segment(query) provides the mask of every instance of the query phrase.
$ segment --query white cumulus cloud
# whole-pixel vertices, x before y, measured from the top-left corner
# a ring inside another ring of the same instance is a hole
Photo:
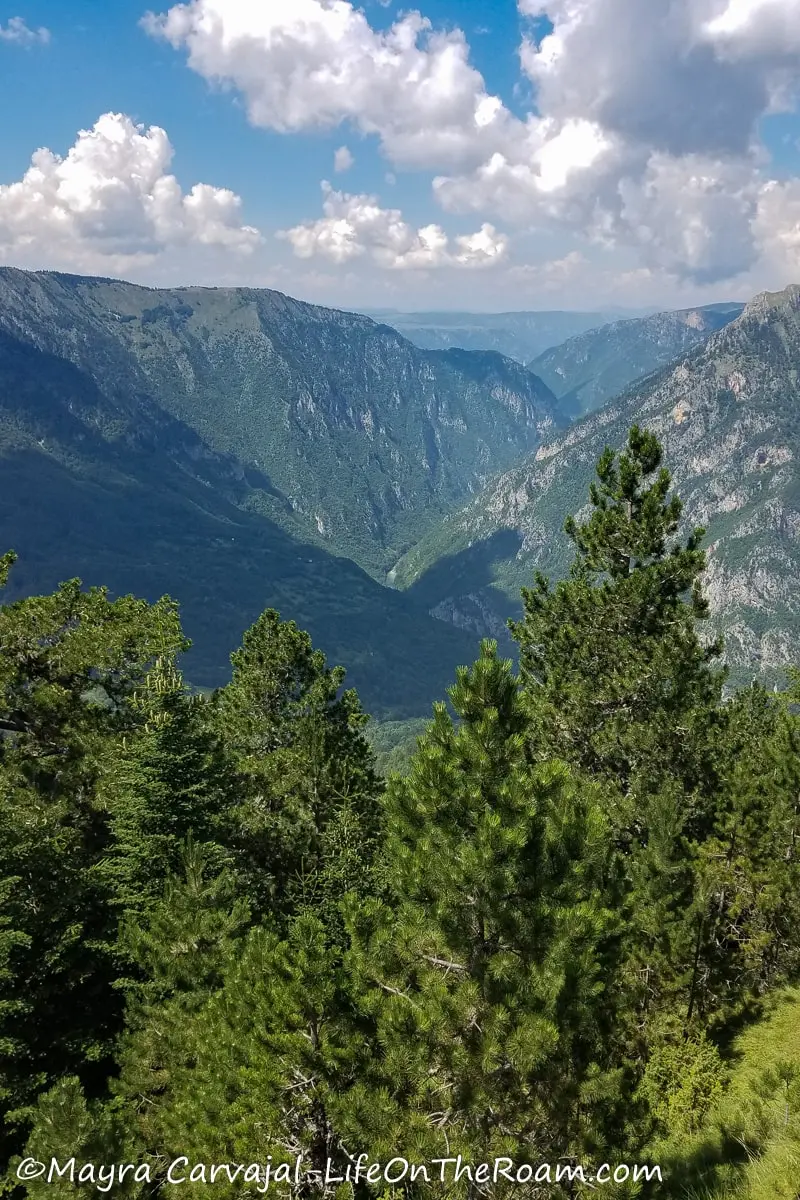
[[[337,173],[343,173],[351,169],[355,161],[354,156],[347,146],[342,146],[335,151],[334,158],[334,168]]]
[[[699,283],[713,283],[723,278],[731,278],[753,266],[758,256],[753,224],[758,208],[760,186],[748,165],[692,155],[679,158],[655,153],[651,158],[641,180],[623,179],[618,187],[622,200],[621,221],[644,252],[645,260],[680,278],[687,278]]]
[[[800,178],[786,181],[771,181],[760,191],[756,216],[754,223],[757,237],[767,259],[785,278],[790,271],[793,281],[800,273]]]
[[[200,183],[184,194],[174,175],[167,173],[174,153],[166,132],[158,127],[143,128],[123,114],[105,113],[90,130],[82,130],[64,158],[47,149],[36,150],[26,174],[18,182],[0,186],[0,250],[20,262],[43,257],[85,269],[95,268],[107,260],[123,265],[156,256],[179,245],[221,246],[237,251],[249,251],[262,240],[257,230],[241,223],[241,200],[231,191]]]
[[[34,29],[30,28],[22,17],[16,16],[10,18],[5,26],[0,22],[0,41],[27,46],[31,46],[35,44],[48,44],[51,38],[50,31],[44,27]]]
[[[767,157],[758,137],[764,114],[796,107],[800,77],[800,0],[618,0],[518,0],[522,15],[548,18],[554,28],[538,42],[526,36],[520,51],[521,66],[535,87],[537,114],[528,119],[526,133],[468,173],[438,176],[433,185],[441,205],[453,212],[503,213],[514,220],[538,227],[552,221],[580,231],[600,244],[635,247],[643,263],[699,284],[734,278],[752,267],[778,233],[766,234],[761,194],[773,186],[765,169]],[[785,204],[778,215],[790,241],[795,227],[793,210]]]
[[[346,0],[191,0],[160,15],[149,14],[144,21],[146,30],[187,51],[189,66],[207,80],[235,87],[244,97],[252,124],[285,132],[331,127],[348,120],[363,133],[378,135],[385,152],[394,164],[419,167],[461,167],[477,161],[496,143],[509,116],[499,99],[488,94],[481,75],[469,62],[469,48],[462,31],[438,32],[418,12],[407,13],[385,32],[373,31],[364,12]]]
[[[798,218],[793,195],[770,177],[769,157],[761,140],[765,115],[796,110],[800,99],[800,0],[517,0],[522,18],[547,17],[552,29],[543,37],[524,20],[519,56],[521,70],[534,92],[529,113],[517,117],[490,90],[470,59],[468,42],[460,29],[437,30],[421,13],[407,11],[387,29],[375,29],[355,0],[187,0],[145,20],[148,30],[187,54],[189,66],[212,84],[237,90],[254,125],[288,133],[348,125],[357,133],[376,136],[393,172],[409,169],[433,170],[433,198],[444,211],[532,231],[560,230],[586,242],[636,255],[642,272],[660,272],[699,287],[742,276],[781,245],[795,245]],[[437,224],[411,230],[395,210],[384,210],[370,197],[345,197],[331,191],[325,198],[325,217],[288,232],[297,254],[321,254],[342,263],[365,255],[389,265],[452,261],[471,252]],[[488,242],[499,247],[503,235],[490,233]],[[768,228],[766,212],[781,226]]]
[[[771,56],[788,57],[796,55],[800,49],[800,0],[728,0],[725,8],[706,22],[704,29],[707,36],[729,52],[747,56],[766,53]]]
[[[547,13],[555,29],[537,45],[529,40],[523,46],[522,66],[536,87],[539,110],[557,119],[582,118],[595,121],[606,130],[658,151],[679,156],[692,153],[725,155],[746,153],[751,147],[761,117],[783,85],[787,60],[800,47],[800,0],[647,0],[552,0],[538,7]]]
[[[279,236],[290,242],[299,258],[325,257],[339,265],[367,255],[382,267],[392,269],[425,269],[446,267],[481,268],[503,261],[508,248],[508,239],[486,223],[476,233],[452,239],[435,223],[416,230],[406,222],[398,209],[383,209],[374,195],[351,195],[335,190],[326,181],[323,185],[323,218],[281,232]]]

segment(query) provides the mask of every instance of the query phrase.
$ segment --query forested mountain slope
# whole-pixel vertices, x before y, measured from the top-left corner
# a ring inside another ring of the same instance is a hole
[[[0,270],[0,330],[38,349],[68,360],[87,374],[104,397],[127,406],[156,407],[193,430],[212,452],[237,459],[243,484],[233,502],[358,563],[377,577],[435,520],[553,432],[556,408],[551,392],[523,366],[493,353],[421,352],[393,330],[361,316],[312,306],[267,290],[195,288],[156,290],[110,280],[5,269]]]
[[[679,311],[669,311],[634,319],[617,321],[572,338],[547,350],[528,364],[545,381],[559,399],[561,410],[570,415],[579,416],[599,408],[629,386],[691,350],[742,313],[744,305],[731,303],[714,305]]]
[[[0,1173],[5,1195],[36,1200],[71,1194],[75,1183],[131,1200],[166,1200],[182,1180],[188,1196],[278,1193],[294,1200],[329,1200],[348,1170],[360,1200],[402,1192],[426,1200],[480,1193],[489,1200],[570,1200],[594,1190],[643,1199],[796,1200],[800,1133],[800,1047],[796,982],[800,965],[800,672],[784,697],[755,684],[726,699],[718,646],[704,642],[703,555],[694,536],[679,535],[681,498],[672,492],[657,438],[632,428],[622,455],[603,455],[584,519],[571,526],[581,567],[570,580],[530,593],[516,635],[518,671],[486,642],[437,707],[404,778],[378,778],[358,697],[298,626],[263,612],[232,655],[230,680],[211,697],[188,692],[178,662],[191,663],[176,606],[74,587],[7,604],[5,586],[20,564],[0,555]]]
[[[132,592],[153,600],[165,592],[180,598],[187,632],[195,641],[189,673],[193,683],[216,687],[229,677],[228,657],[246,627],[269,605],[300,620],[336,661],[343,661],[376,715],[421,715],[452,676],[454,665],[471,657],[474,639],[457,630],[447,630],[407,598],[380,585],[355,564],[302,540],[262,514],[244,511],[255,491],[281,504],[268,479],[233,457],[214,451],[197,433],[142,394],[134,394],[125,386],[100,388],[87,370],[0,333],[0,549],[14,549],[21,555],[9,586],[10,599],[52,589],[59,581],[80,575],[88,584],[107,584],[115,594]]]
[[[505,616],[517,609],[519,586],[530,583],[535,569],[558,577],[569,562],[569,543],[561,531],[564,512],[573,512],[583,504],[595,464],[606,445],[621,447],[633,422],[657,433],[685,505],[685,524],[707,526],[710,558],[705,584],[715,622],[725,630],[729,660],[746,674],[780,667],[800,655],[800,479],[797,464],[800,447],[800,286],[791,286],[782,292],[757,296],[736,319],[677,364],[673,364],[548,442],[519,466],[498,478],[474,501],[447,520],[400,561],[393,577],[442,617],[473,628],[501,630]]]

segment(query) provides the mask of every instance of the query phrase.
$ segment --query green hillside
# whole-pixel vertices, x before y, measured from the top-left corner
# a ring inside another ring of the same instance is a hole
[[[728,1057],[729,1071],[718,1100],[712,1105],[700,1128],[656,1143],[649,1149],[652,1160],[661,1163],[666,1186],[659,1191],[670,1198],[703,1196],[708,1200],[794,1200],[800,1168],[800,994],[795,988],[772,998],[764,1015],[734,1041]]]

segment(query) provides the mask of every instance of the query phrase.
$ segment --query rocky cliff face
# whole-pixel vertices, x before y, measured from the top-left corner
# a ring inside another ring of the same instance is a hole
[[[147,289],[116,281],[2,269],[0,273],[0,329],[22,342],[67,360],[89,375],[104,396],[126,406],[153,405],[194,432],[210,453],[240,462],[247,485],[235,502],[352,559],[379,578],[405,548],[448,509],[480,489],[488,479],[553,433],[559,420],[553,395],[528,369],[497,354],[420,351],[393,330],[361,316],[306,305],[275,292],[250,289]]]
[[[571,416],[579,416],[597,409],[627,388],[680,356],[688,354],[715,332],[740,315],[744,306],[740,304],[721,304],[674,312],[664,312],[637,319],[617,321],[570,339],[532,360],[529,365],[548,385],[558,398],[562,411]]]
[[[564,517],[585,505],[595,464],[605,445],[621,448],[632,423],[644,425],[660,437],[677,490],[685,502],[685,524],[708,527],[709,566],[706,583],[715,623],[726,633],[729,660],[741,674],[775,670],[800,658],[800,286],[758,297],[737,318],[686,357],[548,441],[518,467],[500,476],[480,496],[440,525],[397,564],[395,577],[441,616],[449,611],[473,613],[472,628],[481,629],[481,608],[507,613],[515,609],[519,590],[538,569],[555,576],[566,570],[570,551],[562,530]]]

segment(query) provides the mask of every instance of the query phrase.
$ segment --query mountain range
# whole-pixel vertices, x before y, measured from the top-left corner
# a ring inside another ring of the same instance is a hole
[[[620,447],[634,421],[656,430],[691,522],[708,525],[711,546],[708,585],[715,622],[726,632],[735,669],[773,672],[798,653],[798,431],[796,394],[800,357],[799,289],[757,298],[747,306],[721,305],[607,323],[535,358],[536,371],[491,349],[420,349],[387,324],[258,289],[149,289],[117,281],[0,268],[0,547],[19,551],[9,596],[46,591],[70,576],[153,598],[167,591],[180,600],[193,647],[186,671],[197,686],[214,687],[227,678],[227,656],[265,606],[296,620],[334,660],[345,664],[369,711],[384,719],[420,717],[451,680],[455,665],[472,660],[478,633],[501,637],[535,568],[557,576],[568,566],[563,517],[584,505],[594,464],[606,443]],[[573,423],[574,407],[593,407],[626,382],[626,391]],[[589,318],[591,314],[519,314],[531,316]]]
[[[69,577],[154,599],[166,591],[181,601],[187,631],[196,643],[187,667],[194,684],[214,687],[227,677],[227,659],[247,626],[269,605],[299,622],[335,661],[344,662],[371,712],[398,717],[423,714],[473,650],[471,637],[432,619],[414,600],[376,581],[408,540],[559,424],[553,396],[525,367],[492,354],[420,352],[394,331],[358,316],[303,305],[275,292],[205,289],[157,291],[116,281],[2,269],[0,273],[0,544],[19,553],[9,596],[44,592]]]
[[[760,672],[772,676],[788,663],[800,660],[800,415],[800,287],[794,285],[779,293],[759,295],[734,319],[684,357],[634,385],[610,403],[556,435],[429,534],[397,563],[391,578],[438,616],[480,633],[503,633],[505,618],[519,610],[519,591],[537,569],[555,578],[567,570],[571,548],[562,530],[565,514],[584,511],[595,463],[606,445],[621,449],[631,424],[640,424],[659,435],[676,488],[685,503],[685,524],[706,526],[709,561],[706,583],[714,624],[726,634],[728,662],[740,679]]]
[[[571,338],[547,350],[529,363],[530,369],[545,381],[559,400],[560,412],[571,417],[577,417],[601,407],[636,381],[648,375],[701,344],[713,333],[741,314],[744,304],[726,303],[672,312],[662,312],[635,319],[619,320]]]
[[[269,290],[193,288],[157,291],[111,280],[0,269],[0,332],[85,371],[106,400],[163,413],[193,430],[208,454],[223,456],[242,478],[226,497],[240,508],[269,518],[288,532],[350,558],[378,578],[434,522],[563,423],[550,390],[521,364],[491,352],[421,351],[394,331],[365,317],[304,304]]]
[[[418,347],[430,350],[458,348],[480,351],[492,350],[525,364],[548,349],[587,331],[598,328],[629,314],[610,309],[595,312],[561,311],[543,311],[496,313],[432,312],[405,313],[388,310],[377,310],[368,314],[391,326]]]

